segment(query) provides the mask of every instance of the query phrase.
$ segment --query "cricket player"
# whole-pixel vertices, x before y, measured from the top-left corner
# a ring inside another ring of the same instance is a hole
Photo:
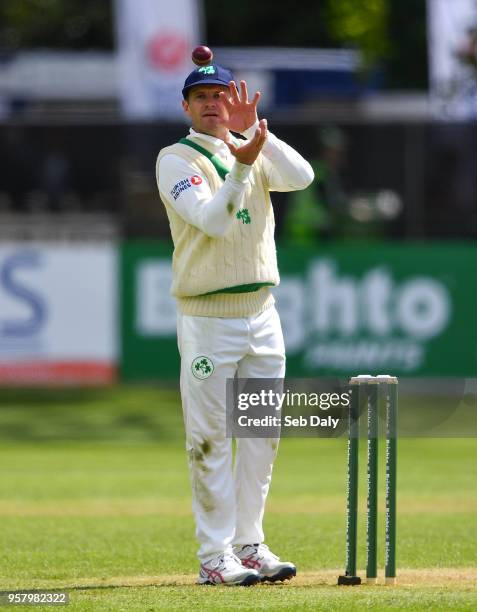
[[[195,70],[185,79],[182,107],[193,125],[188,136],[159,152],[156,168],[158,188],[167,212],[174,244],[172,293],[178,304],[178,345],[181,357],[180,383],[197,539],[200,544],[198,555],[200,561],[199,584],[251,585],[261,581],[282,581],[297,575],[293,563],[281,561],[265,544],[262,522],[278,440],[237,438],[235,464],[232,466],[232,440],[226,437],[226,378],[283,378],[285,374],[285,356],[282,330],[270,288],[279,283],[274,235],[274,219],[270,191],[292,191],[306,188],[313,180],[313,169],[296,151],[269,132],[266,119],[257,120],[258,91],[249,102],[246,84],[243,80],[238,91],[232,73],[220,65],[213,64]],[[245,141],[234,137],[231,132],[243,134]]]

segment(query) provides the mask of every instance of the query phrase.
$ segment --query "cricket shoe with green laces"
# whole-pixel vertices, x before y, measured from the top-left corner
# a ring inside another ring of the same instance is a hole
[[[242,546],[235,547],[234,552],[241,562],[244,567],[256,570],[258,571],[262,582],[267,581],[274,582],[288,580],[296,576],[296,566],[290,562],[280,561],[279,557],[271,552],[266,544],[250,544]]]
[[[251,586],[260,582],[261,578],[258,571],[250,568],[244,567],[240,560],[233,554],[229,553],[224,553],[201,565],[198,580],[198,584],[207,585],[214,585],[221,584],[229,586]]]

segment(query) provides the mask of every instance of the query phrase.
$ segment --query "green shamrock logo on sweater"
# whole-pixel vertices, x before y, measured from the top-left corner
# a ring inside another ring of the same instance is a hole
[[[243,224],[250,224],[251,222],[251,218],[248,210],[247,208],[239,210],[236,214],[236,218],[240,220],[241,219]]]

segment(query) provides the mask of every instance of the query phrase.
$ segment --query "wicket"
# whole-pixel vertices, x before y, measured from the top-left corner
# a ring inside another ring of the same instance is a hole
[[[367,584],[377,584],[377,535],[378,513],[378,450],[379,428],[379,387],[383,384],[386,399],[386,493],[385,542],[385,584],[396,585],[396,481],[397,459],[397,425],[398,381],[396,377],[387,375],[372,376],[368,375],[359,375],[350,379],[351,397],[349,412],[348,463],[346,552],[346,565],[345,574],[338,577],[338,585],[361,585],[361,579],[357,574],[357,531],[358,509],[358,473],[360,400],[366,399],[367,417],[367,520],[366,551],[367,555],[366,576]]]

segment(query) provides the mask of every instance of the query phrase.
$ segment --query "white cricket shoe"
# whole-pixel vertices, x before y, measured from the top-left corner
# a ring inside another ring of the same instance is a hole
[[[289,562],[281,561],[277,555],[273,554],[265,544],[252,544],[248,545],[235,547],[234,552],[240,560],[243,566],[248,568],[258,570],[261,581],[268,581],[272,582],[288,580],[296,576],[296,569],[295,565]]]
[[[226,585],[249,586],[255,585],[261,581],[260,575],[256,570],[244,567],[239,559],[233,553],[225,553],[201,565],[198,580],[198,584],[211,585],[222,584]]]

